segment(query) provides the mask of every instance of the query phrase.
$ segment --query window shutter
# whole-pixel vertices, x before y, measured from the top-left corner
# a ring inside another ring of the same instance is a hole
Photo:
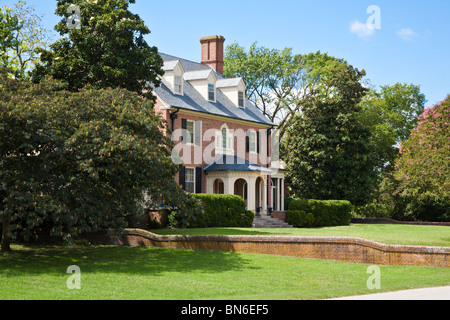
[[[195,189],[196,194],[201,194],[202,192],[202,171],[203,171],[202,167],[197,167],[196,170],[196,174],[195,183],[196,181]]]
[[[250,151],[250,133],[247,129],[246,138],[246,152],[249,153]]]
[[[179,177],[179,183],[184,191],[186,188],[186,168],[183,166],[182,165],[180,170]]]
[[[257,131],[257,136],[256,140],[257,148],[257,153],[260,154],[261,150],[261,142],[260,140],[261,136],[259,131]]]
[[[183,142],[181,143],[186,144],[187,142],[187,119],[182,119],[182,127],[183,131],[182,134]]]
[[[195,135],[195,140],[194,142],[195,146],[201,146],[202,136],[202,121],[195,121],[195,132],[194,137]]]

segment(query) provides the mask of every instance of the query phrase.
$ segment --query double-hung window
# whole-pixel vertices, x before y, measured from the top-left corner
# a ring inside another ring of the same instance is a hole
[[[182,80],[181,76],[175,76],[174,79],[174,89],[175,93],[181,95],[182,93]]]
[[[215,102],[215,85],[213,84],[208,84],[208,97],[209,101],[214,102]]]
[[[244,96],[244,92],[240,92],[242,91],[238,92],[238,105],[240,108],[244,108],[245,107]]]
[[[257,133],[254,131],[249,131],[249,152],[253,153],[257,153]]]
[[[195,123],[194,121],[190,121],[188,120],[186,124],[186,130],[188,134],[187,135],[187,144],[194,144],[195,138]]]
[[[225,128],[222,128],[222,147],[224,150],[228,149],[228,132],[227,128],[223,127]]]
[[[189,193],[195,193],[195,169],[193,168],[186,168],[185,175],[185,191]]]

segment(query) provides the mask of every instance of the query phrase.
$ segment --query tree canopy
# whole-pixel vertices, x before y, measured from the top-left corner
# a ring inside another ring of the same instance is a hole
[[[370,90],[360,103],[361,109],[358,118],[361,122],[369,128],[371,132],[371,142],[374,146],[379,158],[381,162],[380,173],[392,171],[395,161],[399,155],[399,145],[409,137],[412,129],[416,127],[419,116],[424,111],[426,100],[418,85],[396,83],[395,85],[389,86],[381,86],[381,91]]]
[[[15,34],[21,27],[18,16],[12,12],[11,8],[0,8],[0,74],[7,74],[11,72],[11,68],[9,64],[9,51],[18,43],[14,36]]]
[[[400,151],[401,155],[396,163],[395,170],[395,177],[400,183],[398,191],[417,195],[422,193],[429,192],[450,198],[450,98],[450,94],[446,99],[436,106],[427,109],[420,115],[417,127],[413,130],[409,137],[402,145]]]
[[[156,47],[149,46],[143,37],[151,32],[139,15],[131,13],[128,8],[130,3],[135,3],[135,0],[88,1],[83,0],[58,0],[56,14],[63,18],[54,28],[61,34],[62,38],[50,46],[50,50],[42,50],[41,64],[37,66],[33,73],[33,81],[38,82],[46,75],[50,75],[54,78],[66,82],[70,90],[75,91],[85,87],[92,88],[123,88],[152,97],[147,85],[153,82],[157,87],[160,83],[160,77],[163,73],[162,68],[163,62],[157,51]],[[68,7],[76,5],[79,10],[79,16],[75,17]],[[79,18],[79,25],[73,29],[71,23]]]
[[[172,162],[170,150],[173,143],[162,133],[166,123],[153,112],[153,101],[124,89],[83,89],[78,92],[63,90],[64,84],[47,78],[36,84],[2,78],[0,84],[0,156],[0,193],[2,197],[0,208],[4,234],[4,249],[10,236],[33,237],[35,229],[50,224],[52,235],[70,241],[80,234],[111,228],[119,232],[126,226],[129,216],[143,211],[146,199],[150,201],[147,206],[163,203],[181,210],[195,207],[187,204],[192,201],[176,183],[174,178],[179,169]]]
[[[335,59],[327,55],[316,56],[314,69],[310,75],[316,79],[315,97],[311,102],[303,104],[301,111],[295,115],[291,125],[287,130],[285,143],[287,152],[285,159],[288,171],[287,175],[292,191],[296,196],[307,199],[328,200],[347,200],[356,205],[362,204],[369,200],[375,184],[377,160],[372,146],[369,142],[370,132],[356,117],[360,111],[359,103],[368,90],[362,86],[361,81],[365,75],[364,70],[360,71],[341,59]]]

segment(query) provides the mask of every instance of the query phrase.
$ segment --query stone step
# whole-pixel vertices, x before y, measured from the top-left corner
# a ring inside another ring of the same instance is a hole
[[[255,217],[253,225],[254,225],[254,228],[293,228],[293,226],[292,226],[287,223],[280,220],[267,215],[263,215]]]

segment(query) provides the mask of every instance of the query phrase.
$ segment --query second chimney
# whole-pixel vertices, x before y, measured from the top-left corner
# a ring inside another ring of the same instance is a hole
[[[200,40],[201,46],[202,58],[201,63],[205,65],[211,66],[215,71],[222,75],[223,75],[224,59],[224,46],[225,38],[222,36],[210,36],[208,37],[204,37]]]

